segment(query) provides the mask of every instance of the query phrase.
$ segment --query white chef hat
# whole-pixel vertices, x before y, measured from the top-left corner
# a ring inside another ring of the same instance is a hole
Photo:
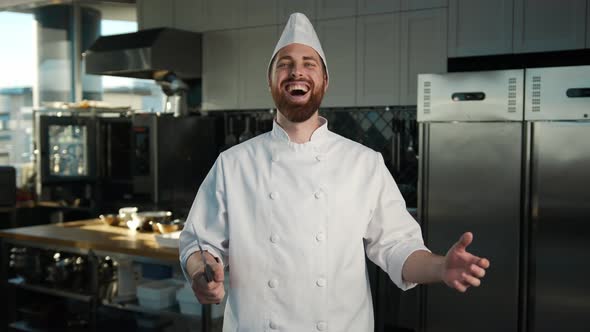
[[[272,61],[280,49],[290,44],[297,43],[311,47],[318,53],[323,62],[326,71],[326,75],[328,78],[328,71],[326,58],[317,35],[309,19],[303,13],[294,13],[290,15],[289,19],[275,48],[269,62],[268,71],[270,73]]]

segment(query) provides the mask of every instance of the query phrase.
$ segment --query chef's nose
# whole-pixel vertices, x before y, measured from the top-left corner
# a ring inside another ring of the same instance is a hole
[[[297,78],[302,76],[302,69],[300,65],[299,65],[296,64],[291,67],[291,71],[290,76],[293,78]]]

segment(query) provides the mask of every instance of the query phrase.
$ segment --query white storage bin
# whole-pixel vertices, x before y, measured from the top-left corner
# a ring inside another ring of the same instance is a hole
[[[202,315],[202,305],[199,303],[190,286],[187,282],[185,286],[177,290],[176,294],[176,298],[179,304],[181,313],[201,317]],[[229,289],[229,277],[227,274],[224,284],[226,295],[223,300],[220,304],[211,304],[211,315],[213,319],[219,318],[224,316],[225,305],[227,298],[227,293]]]
[[[137,286],[137,297],[139,301],[139,305],[151,309],[161,309],[170,307],[176,304],[176,291],[181,285],[176,281],[169,279],[159,280],[150,282]]]
[[[192,290],[188,284],[184,285],[186,286],[177,290],[176,295],[176,299],[179,304],[181,313],[201,317],[202,315],[202,305],[198,301]]]

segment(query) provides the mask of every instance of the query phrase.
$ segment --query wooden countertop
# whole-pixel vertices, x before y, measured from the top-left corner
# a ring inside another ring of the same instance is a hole
[[[179,262],[178,248],[161,247],[156,241],[153,233],[143,233],[130,230],[126,228],[106,225],[98,219],[91,219],[79,221],[0,230],[0,237],[16,240],[27,241],[48,245],[55,245],[85,249],[90,249],[151,258],[161,260]]]

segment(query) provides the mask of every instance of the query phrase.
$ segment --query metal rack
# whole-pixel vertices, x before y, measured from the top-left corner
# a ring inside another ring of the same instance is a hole
[[[22,291],[41,294],[51,297],[61,298],[67,301],[75,301],[88,307],[88,327],[83,331],[98,331],[98,313],[100,308],[106,308],[130,313],[143,314],[155,317],[167,318],[175,322],[184,321],[191,326],[201,326],[200,331],[205,332],[221,331],[222,319],[206,319],[210,313],[208,306],[204,306],[203,314],[201,317],[182,314],[177,306],[159,310],[142,307],[135,301],[116,303],[100,298],[98,289],[99,287],[97,274],[99,261],[98,255],[107,255],[108,253],[101,252],[97,253],[92,250],[84,250],[77,248],[66,248],[42,244],[37,245],[33,243],[3,238],[0,242],[0,246],[2,258],[2,265],[0,269],[0,288],[3,298],[0,302],[0,309],[4,313],[0,319],[0,331],[37,331],[41,332],[58,331],[76,332],[82,329],[78,327],[53,329],[55,328],[42,328],[36,327],[23,320],[18,318],[16,304],[18,297],[18,292]],[[57,250],[73,254],[84,255],[88,256],[88,273],[91,277],[84,291],[67,290],[40,284],[27,283],[22,277],[12,277],[8,265],[10,258],[10,249],[14,246],[26,246],[31,248],[47,250]],[[138,256],[136,262],[155,262],[153,260]]]

